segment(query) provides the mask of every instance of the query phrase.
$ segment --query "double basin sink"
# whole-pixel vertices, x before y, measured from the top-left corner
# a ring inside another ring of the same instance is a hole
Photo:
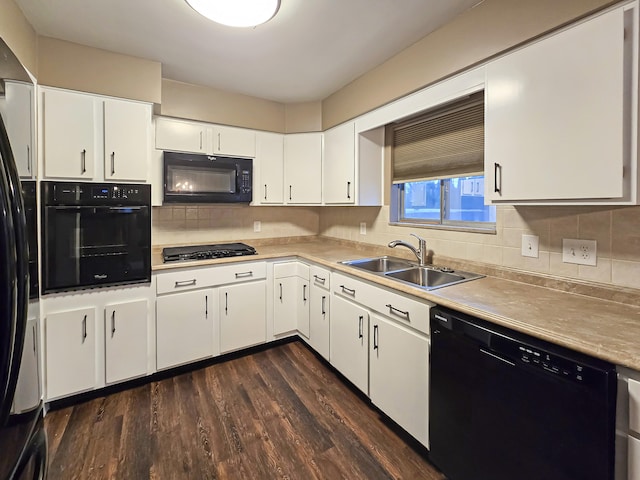
[[[433,266],[419,266],[413,262],[399,258],[384,256],[383,257],[369,258],[345,261],[341,262],[342,264],[383,276],[407,284],[427,290],[431,290],[472,280],[483,277],[483,275],[456,270],[455,271],[444,267],[441,268]]]

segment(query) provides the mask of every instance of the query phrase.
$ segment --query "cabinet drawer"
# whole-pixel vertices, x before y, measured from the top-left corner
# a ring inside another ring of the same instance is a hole
[[[628,381],[629,405],[629,428],[635,432],[640,433],[640,382],[636,380],[630,379]]]
[[[335,272],[332,280],[334,293],[343,296],[363,305],[369,309],[383,314],[401,323],[409,326],[428,335],[429,331],[429,309],[433,304],[396,293],[382,287],[378,287]]]
[[[313,285],[324,289],[328,291],[330,290],[330,271],[324,268],[316,266],[310,266],[310,280]]]
[[[211,268],[202,268],[186,269],[182,270],[158,274],[156,278],[156,288],[157,294],[161,294],[175,292],[184,291],[203,288],[211,284]]]
[[[212,272],[211,279],[212,285],[221,285],[267,278],[266,277],[266,262],[244,262],[212,267],[211,272]]]
[[[296,276],[308,280],[309,278],[309,266],[303,263],[296,261],[292,261],[290,262],[286,262],[278,263],[274,264],[274,278],[283,278],[287,277]]]

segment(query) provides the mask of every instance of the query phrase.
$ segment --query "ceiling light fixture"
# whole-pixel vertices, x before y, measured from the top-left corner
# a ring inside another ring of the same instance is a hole
[[[185,0],[192,8],[205,17],[211,20],[224,25],[236,27],[252,27],[265,23],[275,16],[280,6],[280,0]]]

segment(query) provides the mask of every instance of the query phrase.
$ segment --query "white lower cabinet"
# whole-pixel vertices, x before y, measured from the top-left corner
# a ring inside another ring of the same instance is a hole
[[[334,296],[332,303],[330,339],[330,363],[358,388],[368,395],[368,334],[369,314],[367,310],[338,296]]]
[[[123,303],[106,305],[104,322],[105,336],[105,380],[107,384],[145,375],[147,371],[147,357],[148,353],[147,336],[147,319],[148,303],[146,299]]]
[[[214,310],[213,312],[215,289],[204,289],[202,290],[190,291],[158,297],[156,303],[156,329],[157,369],[164,369],[206,358],[212,356],[214,351]]]
[[[46,388],[48,400],[71,394],[93,389],[96,385],[96,313],[95,308],[85,308],[77,310],[64,311],[47,315],[45,322],[46,352]]]
[[[220,352],[224,353],[266,342],[266,281],[260,281],[243,283],[221,287],[219,291],[220,344]]]
[[[373,403],[424,445],[428,447],[429,342],[427,336],[386,319],[376,314],[372,314],[370,320],[370,375],[369,394]]]
[[[273,321],[274,327],[274,334],[277,335],[296,330],[298,321],[297,316],[298,310],[297,306],[298,300],[298,294],[300,279],[294,275],[289,277],[276,278],[274,285],[274,317]]]

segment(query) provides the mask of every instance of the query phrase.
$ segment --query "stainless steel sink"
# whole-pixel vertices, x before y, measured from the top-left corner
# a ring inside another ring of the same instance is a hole
[[[385,276],[416,286],[429,290],[431,290],[483,277],[474,273],[458,271],[444,271],[431,267],[415,267],[413,268],[392,272],[388,272]]]
[[[340,262],[346,266],[347,265],[374,273],[384,273],[399,270],[407,269],[415,266],[415,264],[407,260],[386,256],[381,257],[369,258]]]
[[[483,275],[468,272],[430,266],[420,267],[408,260],[388,256],[352,260],[340,262],[342,264],[366,271],[413,286],[427,290],[431,290],[468,281],[483,277]]]

